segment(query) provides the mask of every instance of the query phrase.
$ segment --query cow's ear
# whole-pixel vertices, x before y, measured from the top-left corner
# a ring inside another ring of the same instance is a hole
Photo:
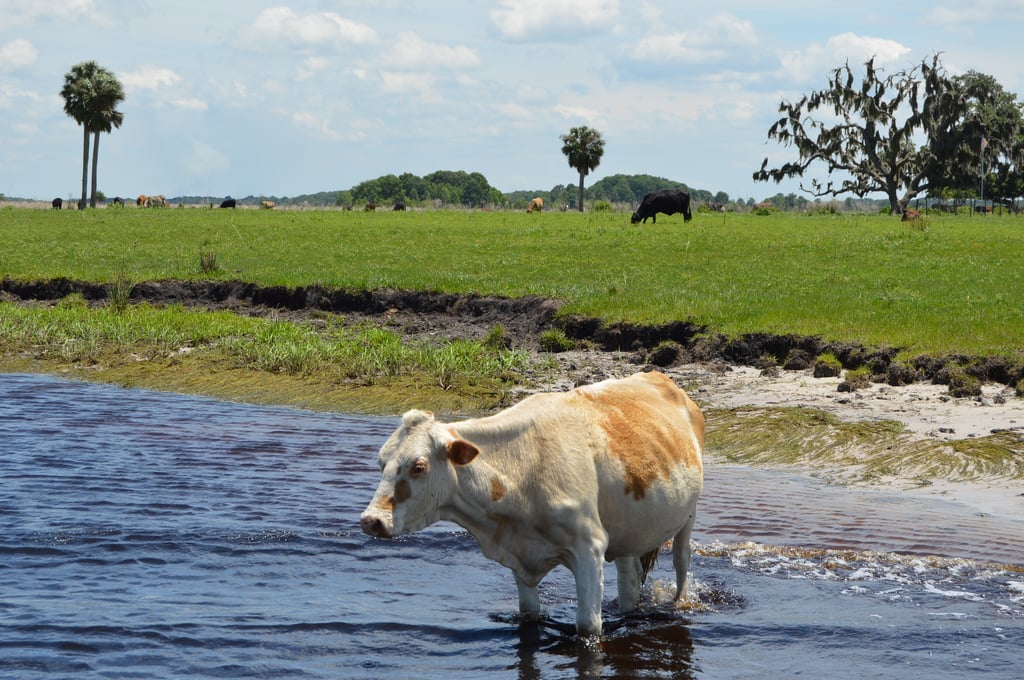
[[[478,455],[479,450],[473,443],[460,439],[456,439],[446,444],[448,458],[457,465],[468,465]]]

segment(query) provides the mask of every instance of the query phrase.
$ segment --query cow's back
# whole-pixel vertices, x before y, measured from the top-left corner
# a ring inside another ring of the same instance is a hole
[[[656,547],[673,536],[692,516],[703,485],[703,465],[704,419],[697,405],[665,375],[653,372],[637,374],[623,381],[608,381],[576,390],[579,396],[593,412],[594,424],[603,434],[604,445],[595,460],[599,489],[598,505],[602,523],[609,535],[608,560],[620,555],[643,553]]]

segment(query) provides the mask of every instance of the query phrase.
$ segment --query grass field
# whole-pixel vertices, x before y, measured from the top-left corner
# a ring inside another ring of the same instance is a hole
[[[679,216],[660,217],[658,224],[632,225],[622,213],[416,212],[271,211],[202,209],[53,211],[8,208],[0,211],[0,275],[18,279],[70,278],[102,282],[175,278],[238,279],[272,285],[306,285],[366,289],[384,287],[517,296],[532,294],[566,300],[566,312],[641,323],[691,320],[728,334],[759,332],[817,335],[826,339],[899,347],[911,354],[921,352],[1020,356],[1024,334],[1024,218],[987,216],[932,216],[913,226],[883,215],[698,214],[686,225]]]

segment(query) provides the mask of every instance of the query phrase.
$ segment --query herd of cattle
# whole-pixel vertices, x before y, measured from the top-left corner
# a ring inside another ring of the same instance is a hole
[[[647,193],[631,216],[631,224],[645,223],[649,217],[656,224],[656,214],[661,213],[667,215],[682,214],[685,222],[692,220],[689,191],[681,189],[665,189]],[[139,195],[134,202],[139,207],[167,207],[168,203],[164,195]],[[526,213],[538,213],[544,211],[544,199],[536,196],[528,204]],[[219,204],[220,208],[237,208],[237,199],[226,198]],[[275,201],[260,200],[259,209],[270,210],[275,209]],[[65,202],[59,197],[53,199],[51,205],[53,209],[61,210]],[[404,201],[399,200],[394,203],[393,210],[402,211],[407,209]],[[121,207],[125,205],[125,200],[116,196],[109,205]],[[376,211],[377,206],[375,202],[369,202],[363,209],[368,212]],[[562,204],[559,208],[564,212],[568,210],[568,204]],[[80,200],[76,207],[83,208]]]

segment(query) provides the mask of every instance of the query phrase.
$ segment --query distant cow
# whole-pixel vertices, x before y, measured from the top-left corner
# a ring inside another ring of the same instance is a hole
[[[115,207],[124,207],[125,203],[121,197],[115,197],[110,201],[110,206]]]
[[[364,212],[373,212],[375,211],[377,206],[376,206],[375,202],[368,202],[364,207]]]
[[[360,522],[364,533],[386,539],[411,533],[443,519],[456,522],[474,536],[484,555],[512,569],[518,591],[520,611],[529,617],[540,617],[539,583],[555,566],[565,565],[575,576],[577,595],[577,630],[580,635],[600,635],[604,560],[616,562],[619,610],[626,613],[636,608],[645,576],[662,544],[672,538],[677,600],[684,590],[691,557],[690,537],[703,480],[704,419],[698,406],[664,374],[653,372],[598,383],[565,392],[534,394],[508,409],[488,417],[448,423],[437,422],[431,412],[410,410],[378,453],[382,479]]]
[[[146,197],[145,205],[148,207],[167,207],[166,198],[162,195],[154,195]]]
[[[219,208],[236,208],[236,199],[229,198],[224,200],[220,204]]]
[[[901,221],[908,222],[919,221],[921,218],[921,214],[918,210],[908,209],[902,213]]]
[[[689,221],[693,218],[690,209],[690,195],[688,191],[681,189],[666,189],[652,192],[645,195],[638,208],[631,216],[631,223],[635,224],[641,222],[646,223],[647,218],[651,218],[656,224],[656,213],[662,213],[668,215],[682,213],[685,221]]]
[[[63,200],[59,197],[53,199],[51,203],[52,209],[61,210],[63,205]]]
[[[394,202],[393,207],[393,211],[405,211],[407,208],[406,204],[404,200],[399,199]]]
[[[137,206],[141,207],[146,205],[147,203],[147,198],[149,198],[145,195],[139,195],[136,200],[136,202]]]
[[[266,200],[260,200],[260,209],[266,210],[270,210],[274,209],[276,205],[274,201]]]
[[[527,213],[538,212],[543,210],[544,203],[543,199],[539,197],[535,197],[535,198],[531,200],[527,209]]]

